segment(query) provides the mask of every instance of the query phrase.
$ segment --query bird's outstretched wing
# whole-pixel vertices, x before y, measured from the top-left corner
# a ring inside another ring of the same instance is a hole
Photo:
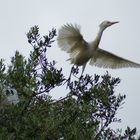
[[[138,64],[129,60],[123,58],[111,53],[106,51],[102,49],[98,49],[94,56],[90,59],[90,64],[93,65],[94,65],[98,67],[108,68],[115,69],[120,68],[131,67],[140,68],[140,64]]]
[[[87,45],[85,44],[87,44],[80,32],[80,27],[78,25],[66,24],[67,25],[63,25],[60,29],[58,33],[58,36],[57,41],[59,46],[62,50],[68,52],[66,53],[70,53],[74,55],[75,53],[75,55],[84,49],[86,49]]]

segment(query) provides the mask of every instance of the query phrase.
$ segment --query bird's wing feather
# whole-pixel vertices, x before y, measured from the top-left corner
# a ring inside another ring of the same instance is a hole
[[[78,53],[79,52],[84,49],[86,49],[86,44],[87,44],[80,32],[80,27],[77,25],[67,24],[63,26],[62,26],[59,31],[58,34],[58,36],[57,41],[60,48],[64,51],[65,51],[69,53],[73,53],[73,55]]]
[[[127,67],[131,67],[140,68],[140,64],[138,64],[134,62],[128,60],[118,56],[112,53],[106,51],[102,49],[98,49],[95,54],[90,60],[90,64],[93,65],[94,65],[98,67],[109,68],[114,69]]]

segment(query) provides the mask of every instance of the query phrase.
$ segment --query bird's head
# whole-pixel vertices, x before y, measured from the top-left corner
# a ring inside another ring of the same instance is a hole
[[[100,28],[104,30],[105,29],[110,26],[114,24],[119,23],[118,21],[114,22],[107,21],[103,21],[99,26]]]

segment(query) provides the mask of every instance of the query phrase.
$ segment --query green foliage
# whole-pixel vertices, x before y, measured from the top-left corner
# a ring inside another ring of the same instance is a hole
[[[31,51],[28,59],[25,59],[17,50],[14,57],[12,57],[10,66],[6,70],[2,59],[0,62],[0,124],[0,139],[9,140],[22,140],[26,139],[33,140],[88,140],[92,139],[95,140],[127,140],[125,139],[136,140],[136,128],[131,130],[129,127],[125,130],[124,135],[120,130],[113,131],[109,126],[112,122],[117,123],[121,121],[115,117],[117,111],[124,102],[125,96],[120,94],[116,95],[114,92],[114,88],[120,83],[120,79],[111,77],[108,72],[102,76],[97,75],[91,76],[86,74],[78,78],[79,69],[73,66],[71,70],[70,75],[67,79],[62,72],[62,68],[58,69],[55,66],[55,61],[49,62],[47,58],[47,51],[54,41],[54,37],[56,36],[56,32],[53,28],[48,35],[41,37],[39,33],[39,29],[38,26],[33,26],[27,34],[28,42],[33,47],[33,51]],[[3,104],[3,101],[6,97],[3,89],[7,89],[5,88],[8,87],[15,89],[18,93],[20,101],[16,105],[12,104]],[[49,92],[53,89],[59,87],[57,86],[62,86],[66,87],[68,93],[66,97],[60,99],[54,100],[49,96]]]

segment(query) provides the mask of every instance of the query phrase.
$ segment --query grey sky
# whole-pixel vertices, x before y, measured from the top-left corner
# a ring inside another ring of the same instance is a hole
[[[136,62],[140,63],[140,0],[105,0],[107,1],[99,0],[38,0],[11,0],[3,0],[5,1],[0,0],[0,15],[1,19],[0,26],[0,47],[1,49],[0,54],[0,58],[5,58],[9,64],[10,57],[14,55],[15,50],[19,50],[23,55],[28,56],[29,52],[31,49],[29,44],[27,43],[26,34],[31,26],[35,25],[39,25],[42,34],[46,34],[54,26],[57,30],[62,24],[69,23],[76,23],[81,25],[81,31],[87,41],[93,40],[96,35],[98,28],[99,23],[104,20],[119,21],[121,22],[109,28],[104,32],[103,37],[101,41],[100,47],[104,49],[114,53],[125,58],[130,59]],[[115,127],[124,128],[128,125],[132,127],[136,126],[140,130],[140,113],[139,109],[140,103],[140,92],[139,88],[140,84],[140,69],[131,69],[111,70],[107,69],[112,76],[120,77],[122,81],[120,85],[116,88],[116,92],[119,93],[126,94],[127,97],[123,106],[123,109],[119,110],[118,117],[122,118],[122,123],[115,126]],[[48,58],[57,60],[57,67],[63,67],[66,76],[70,70],[71,66],[64,60],[68,59],[68,55],[60,50],[55,42],[53,46],[49,51]],[[87,65],[85,73],[93,74],[104,74],[106,71],[106,69],[101,69],[93,67]],[[55,93],[59,95],[53,95],[56,97],[62,97],[61,92],[57,93]],[[65,90],[59,89],[60,92]]]

